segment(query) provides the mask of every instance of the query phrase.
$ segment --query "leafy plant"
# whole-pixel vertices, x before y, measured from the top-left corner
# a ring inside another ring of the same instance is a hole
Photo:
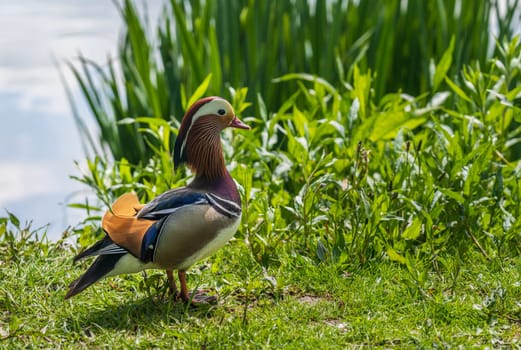
[[[206,84],[208,94],[229,97],[230,88],[248,87],[248,100],[253,100],[260,94],[270,110],[276,110],[286,103],[298,86],[289,73],[305,73],[309,77],[319,77],[336,87],[356,79],[355,67],[376,73],[371,85],[373,96],[379,100],[386,94],[401,91],[413,95],[439,90],[446,72],[451,78],[466,64],[476,60],[484,67],[494,45],[489,32],[494,20],[498,24],[498,41],[510,37],[516,21],[518,0],[507,1],[505,11],[501,11],[498,1],[449,0],[425,2],[395,0],[333,1],[249,1],[196,1],[170,0],[164,7],[163,15],[157,24],[151,28],[131,0],[124,0],[119,9],[125,24],[125,31],[116,56],[109,58],[106,63],[95,63],[81,56],[71,67],[92,115],[100,129],[99,140],[84,125],[83,116],[76,114],[76,118],[91,156],[108,154],[116,160],[124,158],[134,165],[147,163],[154,153],[152,148],[159,145],[142,130],[147,125],[136,120],[143,116],[167,120],[179,120],[187,107],[188,97],[200,84]],[[286,76],[286,83],[273,85],[273,79]],[[438,69],[434,73],[433,62],[441,60]],[[129,118],[134,119],[135,123],[120,123]],[[449,47],[451,52],[442,57]]]
[[[22,223],[17,216],[7,211],[7,216],[0,218],[0,267],[9,263],[22,264],[37,251],[42,251],[45,255],[49,248],[46,239],[46,227],[33,228],[31,222]]]
[[[287,101],[275,112],[269,112],[263,98],[257,96],[258,116],[244,119],[254,127],[252,131],[235,135],[233,140],[225,133],[225,150],[232,174],[241,183],[244,201],[243,234],[255,259],[264,266],[280,264],[280,255],[297,253],[341,266],[362,263],[375,258],[386,258],[408,266],[427,257],[434,268],[440,268],[445,254],[463,257],[470,251],[477,250],[486,258],[518,254],[519,198],[516,141],[521,130],[517,124],[520,111],[515,105],[519,90],[518,60],[521,55],[521,46],[516,38],[510,43],[500,43],[499,55],[481,70],[479,64],[464,67],[457,78],[448,78],[452,45],[433,68],[438,84],[438,92],[414,97],[404,94],[389,94],[378,100],[373,93],[374,76],[355,67],[352,80],[336,88],[326,80],[305,74],[288,74],[277,79],[278,84],[294,83],[298,87]],[[160,147],[154,149],[155,155],[146,166],[134,166],[123,160],[114,169],[100,158],[90,165],[91,173],[80,180],[94,188],[107,205],[119,194],[134,189],[145,201],[171,187],[180,185],[181,174],[171,174],[169,141],[176,129],[164,121],[150,118],[138,118],[136,122],[151,125],[139,131],[149,134]],[[238,112],[246,109],[246,89],[231,91]],[[196,93],[201,94],[209,85],[206,81]]]

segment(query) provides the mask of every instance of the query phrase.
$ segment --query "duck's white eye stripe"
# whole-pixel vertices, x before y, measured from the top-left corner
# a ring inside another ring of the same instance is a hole
[[[216,110],[219,115],[226,115],[227,111],[233,110],[231,106],[226,100],[220,98],[216,98],[205,104],[201,106],[193,116],[191,122],[184,139],[180,150],[180,154],[182,154],[186,146],[186,141],[190,132],[192,127],[199,118],[206,115],[216,114]],[[225,113],[221,114],[221,111]]]
[[[217,98],[201,106],[193,116],[192,118],[191,125],[193,125],[200,117],[213,114],[215,115],[216,111],[219,115],[222,109],[226,115],[227,110],[230,110],[231,108],[230,104],[226,101],[219,98]]]

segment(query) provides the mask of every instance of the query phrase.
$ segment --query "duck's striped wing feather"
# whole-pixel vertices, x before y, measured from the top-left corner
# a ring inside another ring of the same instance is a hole
[[[196,205],[209,204],[208,198],[204,192],[198,192],[186,187],[180,188],[168,191],[162,194],[147,204],[138,212],[137,217],[141,219],[158,220],[173,213],[180,208],[191,205]]]
[[[75,263],[79,261],[88,257],[96,256],[100,255],[119,254],[128,252],[127,250],[117,245],[106,235],[103,239],[97,242],[92,246],[85,250],[80,253],[73,258],[73,262]]]

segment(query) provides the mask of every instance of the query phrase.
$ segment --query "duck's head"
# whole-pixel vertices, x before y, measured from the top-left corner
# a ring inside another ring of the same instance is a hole
[[[237,118],[232,107],[229,102],[222,98],[218,97],[208,97],[199,100],[192,105],[187,111],[183,118],[174,147],[174,163],[176,168],[184,162],[195,172],[196,176],[202,176],[210,178],[214,178],[222,175],[226,170],[222,153],[222,149],[220,137],[220,132],[225,128],[230,127],[244,129],[249,129],[251,128]]]

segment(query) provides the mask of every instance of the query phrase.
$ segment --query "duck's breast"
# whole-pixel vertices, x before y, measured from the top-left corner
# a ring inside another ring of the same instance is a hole
[[[183,207],[173,213],[164,221],[159,234],[154,252],[153,261],[164,268],[185,270],[199,260],[207,257],[219,249],[226,244],[236,232],[240,223],[241,215],[232,217],[224,215],[216,210],[210,205],[193,205],[191,206]]]

